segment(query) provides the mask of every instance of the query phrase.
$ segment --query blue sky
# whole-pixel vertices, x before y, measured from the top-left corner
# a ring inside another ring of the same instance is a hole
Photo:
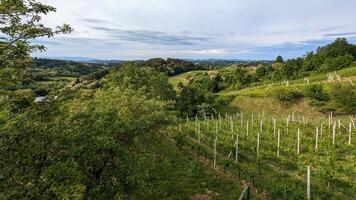
[[[339,37],[345,37],[352,43],[356,43],[356,0],[226,0],[39,0],[57,8],[57,12],[44,17],[44,24],[54,27],[65,22],[71,24],[75,31],[69,35],[60,35],[50,39],[38,39],[34,42],[46,45],[48,49],[43,53],[35,53],[34,56],[43,57],[62,57],[67,56],[86,57],[102,59],[146,59],[154,57],[197,58],[263,59],[273,59],[278,55],[288,58],[302,56],[305,52],[314,50],[319,46],[327,44]]]

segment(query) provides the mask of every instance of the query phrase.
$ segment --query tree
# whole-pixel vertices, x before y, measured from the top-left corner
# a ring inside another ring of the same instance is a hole
[[[356,112],[356,103],[355,99],[356,93],[356,87],[355,85],[343,84],[335,84],[337,85],[333,85],[331,92],[332,99],[335,103],[337,108],[339,108],[341,112],[349,114],[355,114]]]
[[[283,70],[283,77],[289,79],[293,79],[298,78],[298,74],[300,70],[302,67],[303,63],[303,59],[302,58],[298,58],[296,59],[292,59],[288,60],[284,63],[282,68]]]
[[[104,81],[106,83],[106,87],[119,87],[124,89],[128,89],[139,90],[143,91],[147,97],[160,99],[165,100],[174,100],[176,95],[171,84],[170,84],[168,80],[168,76],[163,73],[161,73],[154,69],[149,67],[144,66],[140,66],[135,63],[129,63],[124,64],[121,68],[114,70],[108,75]]]
[[[262,79],[264,79],[267,74],[267,70],[265,66],[262,65],[260,66],[256,69],[256,72],[257,78]]]
[[[195,88],[191,86],[188,86],[183,88],[179,97],[178,96],[177,106],[182,116],[195,116],[198,112],[198,106],[204,104],[202,103],[207,103],[207,99],[203,90]]]
[[[323,85],[321,84],[314,84],[307,86],[305,89],[305,93],[307,97],[309,97],[314,100],[321,101],[328,101],[329,99],[329,97],[325,90]]]
[[[283,57],[279,55],[280,56],[277,56],[275,63],[283,63],[284,61]]]
[[[41,37],[51,37],[56,34],[65,33],[69,33],[73,30],[69,25],[65,24],[54,29],[47,27],[41,23],[42,16],[57,10],[54,7],[43,4],[35,0],[0,0],[0,26],[1,24],[0,33],[4,36],[0,38],[0,85],[7,85],[21,82],[26,74],[25,69],[32,64],[33,61],[30,55],[31,52],[38,51],[44,51],[45,47],[42,45],[34,45],[29,42],[29,40]]]
[[[147,149],[142,150],[151,144],[147,141],[156,141],[161,128],[170,123],[170,119],[166,110],[166,103],[148,98],[140,92],[128,89],[122,90],[118,88],[109,88],[106,90],[102,89],[95,92],[94,98],[89,98],[77,92],[60,99],[55,102],[45,102],[41,105],[35,106],[8,122],[4,127],[0,125],[0,153],[1,157],[0,168],[0,199],[115,199],[114,196],[135,192],[146,191],[151,180],[150,171],[159,165]]]
[[[339,56],[334,58],[330,58],[326,59],[324,63],[321,67],[321,70],[326,71],[332,71],[341,69],[350,65],[354,59],[354,57],[348,54],[345,55],[341,56]]]
[[[354,53],[355,53],[354,50],[353,45],[349,44],[346,38],[337,38],[334,42],[323,47],[318,48],[317,53],[318,54],[324,59],[333,58],[340,56],[342,56],[348,54],[355,56]]]
[[[242,68],[237,68],[235,72],[235,82],[240,86],[246,85],[246,84],[250,83],[251,79],[250,75],[249,75],[247,70]]]

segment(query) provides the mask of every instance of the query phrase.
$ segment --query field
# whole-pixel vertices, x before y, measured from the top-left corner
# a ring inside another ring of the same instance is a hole
[[[215,70],[206,71],[204,70],[195,70],[197,71],[192,71],[177,75],[177,76],[170,77],[169,81],[173,86],[176,91],[178,86],[178,85],[180,82],[184,85],[188,85],[189,83],[189,78],[193,77],[193,78],[198,76],[204,73],[208,73],[209,75],[213,75],[217,73],[217,71]]]
[[[223,117],[200,119],[181,119],[177,130],[182,139],[184,146],[210,162],[211,167],[225,171],[244,183],[248,182],[253,184],[255,197],[267,195],[270,199],[306,199],[307,183],[306,177],[307,173],[307,166],[311,166],[311,199],[356,199],[355,154],[355,128],[354,119],[318,118],[312,118],[305,116],[291,114],[286,116],[268,116],[264,113],[246,113],[240,112],[235,114],[227,114]],[[299,151],[298,148],[298,128],[299,130]]]
[[[269,92],[273,87],[273,89],[281,87],[285,87],[287,84],[286,80],[281,82],[266,82],[260,83],[250,87],[240,90],[226,90],[219,93],[222,95],[244,96],[263,97],[270,94]],[[311,74],[308,78],[310,84],[316,83],[320,83],[326,85],[334,83],[327,79],[330,74],[334,78],[334,82],[348,82],[350,79],[356,85],[356,66],[351,66],[351,67],[336,71],[337,72],[322,74]],[[308,85],[306,79],[300,79],[296,80],[288,80],[288,86],[291,87],[303,88]]]

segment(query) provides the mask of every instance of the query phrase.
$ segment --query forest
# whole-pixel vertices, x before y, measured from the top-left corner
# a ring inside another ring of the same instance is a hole
[[[53,29],[42,24],[42,16],[57,11],[54,7],[31,0],[1,0],[0,13],[0,199],[234,199],[242,199],[247,190],[251,193],[249,199],[308,199],[341,199],[356,199],[355,119],[356,111],[356,45],[343,38],[338,38],[333,42],[301,57],[286,60],[277,55],[275,61],[222,61],[217,64],[213,61],[186,60],[170,58],[166,59],[159,58],[104,64],[33,58],[31,52],[46,50],[45,46],[30,43],[33,38],[50,37],[60,34],[71,34],[73,28],[66,23]]]

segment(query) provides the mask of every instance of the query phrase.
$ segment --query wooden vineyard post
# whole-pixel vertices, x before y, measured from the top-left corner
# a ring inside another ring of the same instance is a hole
[[[276,136],[276,119],[273,119],[274,127],[273,129],[274,137]]]
[[[232,138],[233,138],[234,132],[234,127],[233,120],[231,117],[230,124],[230,129]]]
[[[307,199],[310,200],[311,198],[310,182],[310,167],[308,164],[307,169]]]
[[[354,120],[352,116],[350,114],[349,116],[350,120],[354,128],[356,128]]]
[[[219,114],[219,130],[222,130],[222,119],[220,113]]]
[[[352,122],[350,122],[349,125],[349,132],[348,145],[351,145],[351,141],[352,127]]]
[[[256,151],[258,157],[259,154],[259,146],[260,138],[260,134],[258,131],[257,136],[257,146]]]
[[[329,131],[331,128],[331,116],[332,115],[328,114],[328,125]]]
[[[197,121],[197,116],[195,116],[194,127],[195,132],[197,135],[197,125],[198,119]]]
[[[323,123],[321,123],[320,130],[320,137],[324,136],[323,135]]]
[[[262,135],[263,129],[263,121],[261,119],[260,124],[260,132]]]
[[[316,130],[315,141],[315,150],[319,149],[318,148],[318,136],[319,128],[318,126]]]
[[[332,140],[333,145],[335,145],[335,141],[336,129],[336,121],[333,126]]]
[[[247,119],[246,128],[246,134],[248,137],[249,133],[249,121]]]
[[[238,162],[238,158],[239,144],[239,136],[238,133],[236,137],[235,150],[235,164],[239,163]]]
[[[281,156],[280,155],[280,130],[278,130],[278,134],[277,138],[278,136],[277,141],[277,157]]]
[[[297,155],[301,154],[300,153],[300,128],[298,128],[297,139]]]

